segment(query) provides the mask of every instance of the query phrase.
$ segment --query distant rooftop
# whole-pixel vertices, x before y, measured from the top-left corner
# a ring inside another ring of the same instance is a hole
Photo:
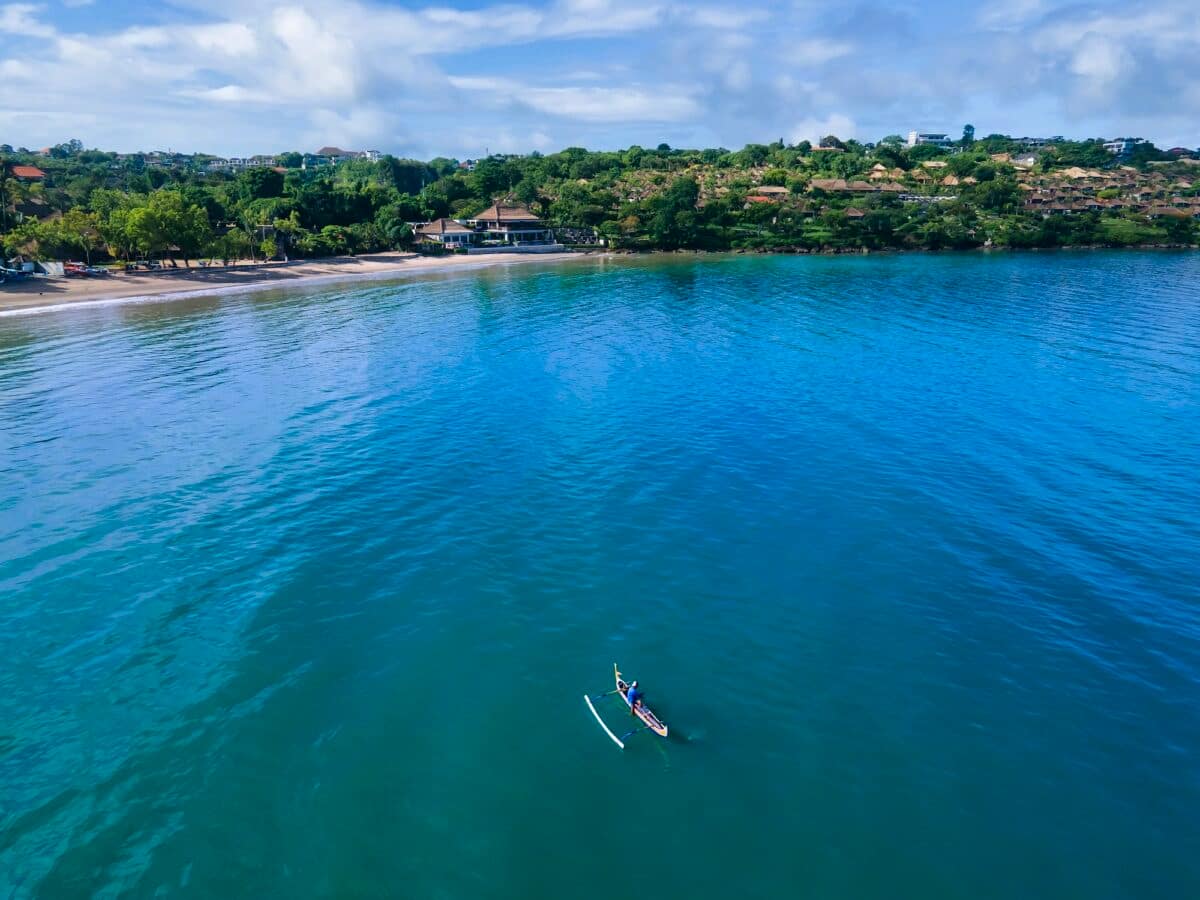
[[[21,179],[38,180],[45,178],[45,172],[34,166],[14,164],[10,168],[13,177]]]

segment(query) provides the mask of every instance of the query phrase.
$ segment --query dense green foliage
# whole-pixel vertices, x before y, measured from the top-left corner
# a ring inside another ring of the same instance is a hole
[[[413,223],[445,216],[468,217],[496,201],[525,205],[552,225],[593,229],[612,247],[635,249],[845,249],[1011,247],[1193,243],[1197,236],[1195,221],[1186,215],[1165,222],[1130,208],[1051,216],[1024,207],[1017,172],[1004,156],[1022,150],[1013,140],[996,134],[978,139],[969,125],[955,148],[907,147],[894,135],[871,147],[830,135],[818,145],[752,144],[736,151],[632,147],[621,151],[593,152],[574,147],[555,154],[487,158],[467,168],[445,158],[424,162],[386,157],[301,170],[301,153],[282,154],[281,167],[211,172],[207,156],[160,159],[87,150],[74,140],[36,157],[0,145],[0,162],[34,164],[47,173],[44,183],[26,183],[0,167],[0,237],[5,252],[50,258],[234,257],[335,255],[409,246]],[[1036,172],[1051,173],[1072,166],[1112,169],[1117,163],[1099,141],[1063,142],[1041,151]],[[816,184],[819,180],[882,178],[881,167],[895,190],[855,192]],[[1143,145],[1126,164],[1144,172],[1164,157],[1153,145]],[[755,195],[764,186],[775,190],[769,198]]]

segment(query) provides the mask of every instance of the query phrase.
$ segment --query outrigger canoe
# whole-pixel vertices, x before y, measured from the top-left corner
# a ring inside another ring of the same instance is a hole
[[[644,728],[652,731],[662,737],[668,737],[668,728],[644,703],[640,703],[637,709],[632,713],[644,724]],[[623,739],[627,738],[642,729],[636,729],[618,737],[612,731],[600,716],[595,707],[591,696],[585,695],[585,699],[594,716],[608,735],[620,748],[624,749]],[[615,693],[621,697],[627,707],[631,706],[628,695],[630,685],[623,678],[616,664],[614,662],[614,676],[616,689],[605,694],[598,695],[595,700]]]

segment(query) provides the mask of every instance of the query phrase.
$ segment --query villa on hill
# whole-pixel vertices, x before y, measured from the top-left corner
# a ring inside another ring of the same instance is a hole
[[[46,176],[45,172],[35,166],[18,164],[9,164],[9,170],[13,178],[25,182],[40,182],[44,180]]]
[[[316,151],[313,155],[332,163],[356,159],[361,159],[371,161],[376,161],[382,157],[379,150],[367,150],[357,151],[345,150],[335,146],[325,146]]]

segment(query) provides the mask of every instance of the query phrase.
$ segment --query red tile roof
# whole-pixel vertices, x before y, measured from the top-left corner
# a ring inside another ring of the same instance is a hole
[[[39,180],[45,178],[45,173],[37,167],[33,166],[14,164],[10,166],[13,177],[34,180]]]

